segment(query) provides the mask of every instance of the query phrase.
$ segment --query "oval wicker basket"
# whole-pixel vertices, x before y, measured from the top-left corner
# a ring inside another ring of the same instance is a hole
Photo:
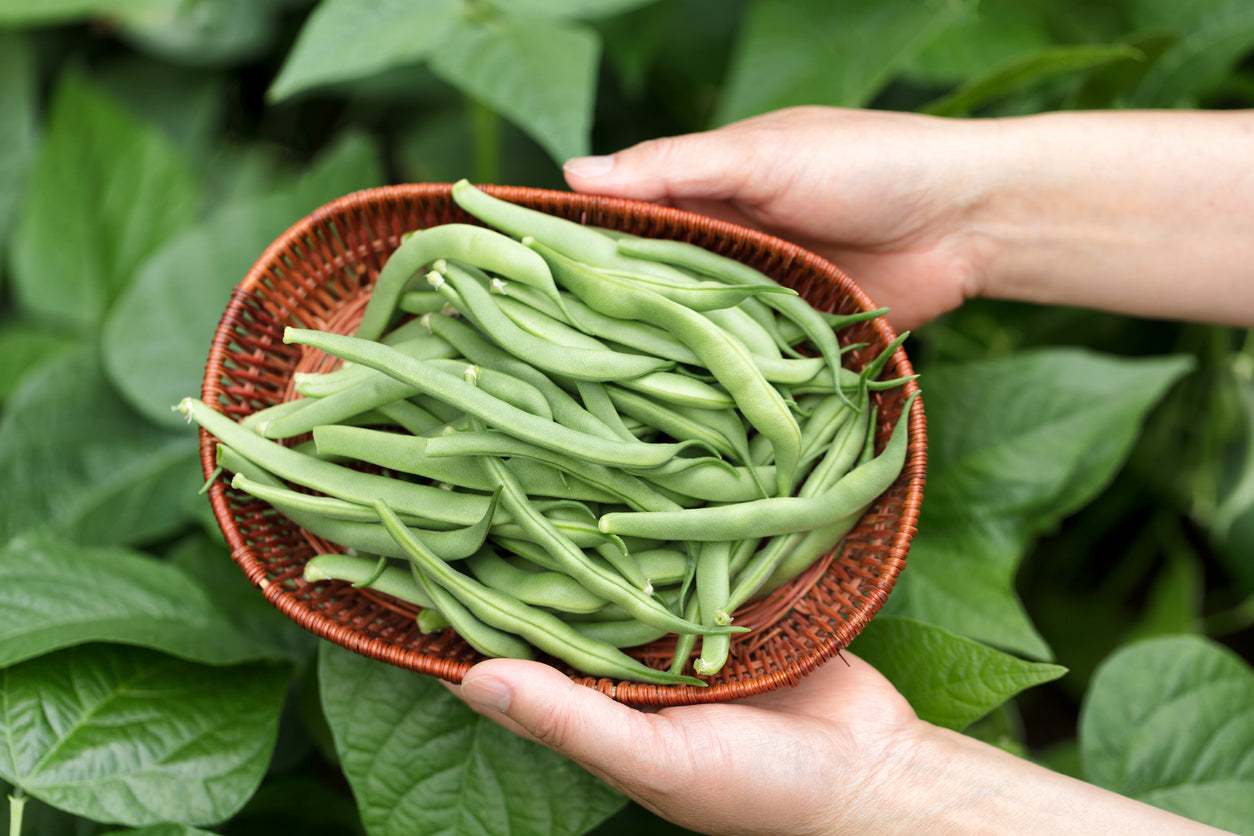
[[[298,222],[265,251],[232,295],[212,341],[202,388],[202,400],[236,419],[292,396],[292,372],[325,366],[326,358],[281,341],[285,325],[350,332],[380,268],[408,230],[450,222],[475,222],[452,202],[448,184],[410,184],[356,192],[324,206]],[[736,612],[736,623],[753,629],[736,637],[728,663],[705,687],[656,685],[591,678],[564,667],[571,678],[627,703],[660,706],[736,699],[791,685],[848,645],[883,603],[903,567],[917,521],[924,478],[926,441],[922,399],[916,399],[908,419],[911,433],[906,464],[897,482],[871,507],[843,544],[791,583]],[[331,548],[219,479],[208,489],[213,511],[238,565],[273,605],[305,628],[334,643],[383,662],[457,682],[481,657],[450,631],[424,635],[416,629],[413,606],[342,582],[306,583],[301,576],[304,563],[314,552]],[[645,236],[685,239],[749,264],[798,291],[816,308],[841,313],[873,309],[873,304],[853,282],[831,263],[777,238],[698,215],[632,201],[529,188],[482,187],[498,197],[581,222]],[[840,334],[845,343],[867,343],[867,348],[845,354],[847,366],[857,369],[896,337],[882,317],[850,327]],[[873,395],[878,407],[877,445],[883,445],[915,383]],[[652,666],[666,668],[675,650],[673,637],[628,651]],[[201,461],[207,479],[215,469],[215,439],[201,430]],[[907,355],[899,348],[884,371],[889,377],[913,374]]]

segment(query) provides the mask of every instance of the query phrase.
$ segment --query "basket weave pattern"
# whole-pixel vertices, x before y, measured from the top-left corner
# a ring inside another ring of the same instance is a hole
[[[442,223],[474,221],[452,202],[448,184],[390,186],[351,194],[318,209],[275,240],[232,294],[211,345],[202,390],[202,400],[236,419],[291,397],[293,372],[329,368],[325,355],[281,342],[285,325],[350,333],[375,278],[405,232]],[[841,545],[792,582],[738,611],[734,622],[753,629],[734,638],[728,663],[705,687],[664,686],[587,677],[557,662],[572,678],[624,702],[647,705],[673,705],[740,698],[791,685],[846,647],[882,605],[904,565],[921,505],[925,463],[925,422],[920,398],[908,417],[911,434],[905,469],[894,485],[873,505]],[[418,632],[412,605],[341,582],[306,583],[301,577],[305,561],[317,551],[331,549],[260,502],[216,480],[208,491],[213,510],[238,565],[274,606],[313,633],[368,657],[456,682],[481,656],[449,630],[428,634]],[[843,314],[875,307],[852,281],[827,261],[771,236],[681,211],[616,199],[526,188],[486,186],[481,188],[495,196],[577,221],[644,236],[687,240],[747,263],[797,291],[817,308]],[[864,349],[846,354],[846,365],[857,370],[896,338],[882,317],[841,331],[842,343],[868,343]],[[877,448],[883,446],[915,384],[872,394],[878,409]],[[627,651],[654,667],[667,668],[675,650],[672,637]],[[215,469],[216,440],[201,430],[201,461],[207,478]],[[889,378],[912,374],[909,359],[899,348],[883,373]]]

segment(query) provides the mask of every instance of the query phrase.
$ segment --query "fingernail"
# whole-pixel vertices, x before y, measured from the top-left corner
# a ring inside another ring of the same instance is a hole
[[[505,683],[492,676],[484,675],[465,679],[461,686],[461,695],[468,701],[496,711],[503,712],[508,709],[511,699],[511,691]]]
[[[591,156],[576,158],[567,161],[563,167],[565,172],[575,174],[576,176],[589,178],[602,176],[608,173],[614,168],[615,160],[614,155]]]

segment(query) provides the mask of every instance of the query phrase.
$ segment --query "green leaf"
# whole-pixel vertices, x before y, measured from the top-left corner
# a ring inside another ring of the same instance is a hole
[[[1125,359],[1075,349],[1024,351],[1002,359],[931,367],[924,371],[924,398],[929,417],[929,471],[927,492],[909,562],[888,602],[890,613],[913,617],[990,644],[1038,658],[1048,658],[1047,650],[1022,609],[1013,587],[1013,577],[1029,543],[1096,496],[1122,466],[1148,412],[1190,366],[1187,357]]]
[[[130,829],[122,831],[110,831],[103,836],[212,836],[212,832],[181,824],[166,823],[135,829]]]
[[[278,34],[278,17],[286,0],[215,0],[188,3],[181,0],[149,0],[149,2],[128,4],[119,13],[120,36],[143,51],[173,63],[191,66],[215,66],[239,63],[262,56]]]
[[[285,649],[264,641],[264,636],[241,631],[229,613],[210,597],[207,590],[180,568],[146,554],[119,547],[79,547],[54,537],[33,535],[15,538],[0,549],[0,668],[60,649],[96,641],[143,646],[203,664],[225,664],[285,657]]]
[[[34,52],[20,33],[0,32],[0,111],[6,115],[0,121],[0,256],[5,252],[11,235],[11,223],[18,200],[23,188],[37,143],[37,75]]]
[[[365,78],[395,67],[414,64],[423,59],[444,40],[459,16],[462,4],[457,0],[381,0],[363,5],[355,0],[323,0],[314,9],[302,28],[296,42],[267,94],[270,101],[277,102],[309,89],[330,84]]]
[[[922,108],[923,112],[940,116],[956,116],[967,115],[1004,97],[1032,88],[1045,82],[1122,62],[1143,60],[1144,56],[1137,50],[1127,45],[1061,46],[1047,49],[1015,59],[965,83],[952,92]]]
[[[1046,22],[1041,0],[980,0],[977,11],[956,21],[934,37],[913,56],[905,70],[910,79],[932,85],[949,86],[986,74],[990,68],[1006,64],[1022,56],[1043,50],[1054,44],[1051,31]]]
[[[716,119],[719,124],[791,105],[865,106],[933,37],[971,14],[976,4],[970,0],[847,0],[838,4],[821,0],[755,0],[745,12]]]
[[[1146,29],[1175,31],[1181,34],[1180,39],[1163,53],[1149,69],[1129,98],[1130,107],[1159,107],[1196,106],[1205,95],[1215,89],[1245,55],[1254,50],[1254,6],[1244,0],[1201,0],[1189,3],[1172,3],[1161,0],[1142,0],[1132,5],[1135,23]]]
[[[4,0],[0,5],[0,24],[30,26],[54,23],[67,23],[99,15],[107,15],[115,11],[145,5],[152,0]]]
[[[0,671],[0,776],[31,796],[72,813],[101,822],[143,826],[170,822],[202,825],[224,821],[238,811],[257,788],[267,768],[290,675],[286,668],[258,665],[209,668],[143,649],[110,645],[84,645],[37,658]]]
[[[200,172],[235,148],[222,143],[222,131],[228,112],[230,76],[171,65],[136,54],[127,54],[93,70],[92,81],[104,92],[142,120],[161,129]],[[217,185],[210,179],[210,187]]]
[[[956,731],[965,728],[1023,690],[1059,678],[1067,669],[1052,664],[1028,662],[932,625],[901,617],[881,616],[869,622],[851,646],[850,650],[882,672],[907,699],[921,719]]]
[[[76,72],[65,73],[53,99],[48,127],[26,186],[12,244],[12,276],[19,306],[33,314],[88,329],[97,326],[114,300],[125,289],[136,269],[157,247],[194,217],[200,197],[199,186],[188,164],[161,131],[135,120]]]
[[[600,39],[594,30],[583,25],[552,20],[502,16],[484,21],[463,21],[431,55],[430,66],[435,75],[514,122],[548,151],[557,162],[588,153],[600,51]]]
[[[353,790],[368,835],[465,833],[557,836],[583,834],[624,805],[623,797],[564,757],[517,736],[469,710],[436,679],[371,660],[326,643],[319,659],[321,697],[345,774]]]
[[[0,403],[7,399],[27,373],[42,361],[71,346],[78,341],[59,330],[35,326],[21,321],[0,325],[0,355],[6,359],[0,370]]]
[[[1152,639],[1124,646],[1097,669],[1080,715],[1079,737],[1087,779],[1104,787],[1233,832],[1252,833],[1254,818],[1254,672],[1248,663],[1223,646],[1199,637],[1180,636]]]
[[[88,345],[65,350],[37,367],[12,394],[0,419],[0,517],[0,543],[25,530],[53,531],[77,542],[102,545],[139,543],[176,531],[187,520],[184,497],[197,491],[202,479],[194,433],[185,426],[178,432],[161,431],[142,419],[118,398],[103,376],[96,351]]]
[[[174,429],[185,422],[170,410],[183,396],[200,391],[207,351],[233,288],[239,284],[267,246],[294,223],[319,206],[352,191],[377,185],[382,178],[378,148],[361,135],[349,134],[325,155],[294,189],[247,198],[219,209],[203,222],[173,238],[142,265],[133,284],[119,300],[104,326],[102,349],[106,373],[128,402],[151,422]]]
[[[587,20],[614,16],[655,3],[658,0],[486,0],[501,13],[521,17],[540,17]]]
[[[229,548],[216,528],[213,536],[198,532],[189,535],[176,543],[165,557],[170,566],[180,571],[208,595],[215,608],[232,623],[232,636],[243,637],[252,649],[253,656],[240,659],[267,658],[284,658],[298,663],[308,659],[315,646],[315,637],[265,599],[231,558]],[[196,496],[197,504],[208,507],[209,503],[204,496]]]

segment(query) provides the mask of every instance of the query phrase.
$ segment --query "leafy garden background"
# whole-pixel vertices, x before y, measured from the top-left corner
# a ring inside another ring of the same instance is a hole
[[[0,0],[0,612],[0,777],[25,833],[257,834],[283,827],[311,834],[677,832],[559,758],[476,718],[434,682],[318,643],[265,605],[230,561],[202,496],[194,433],[168,407],[198,388],[206,347],[230,290],[271,240],[309,210],[348,191],[389,182],[471,180],[561,188],[560,160],[800,103],[877,107],[976,118],[1070,108],[1254,107],[1254,2],[1236,0],[383,0]],[[926,392],[931,448],[925,511],[907,569],[886,608],[853,645],[892,679],[922,716],[1115,790],[1242,833],[1254,825],[1254,348],[1246,331],[978,301],[914,333],[908,344]]]

